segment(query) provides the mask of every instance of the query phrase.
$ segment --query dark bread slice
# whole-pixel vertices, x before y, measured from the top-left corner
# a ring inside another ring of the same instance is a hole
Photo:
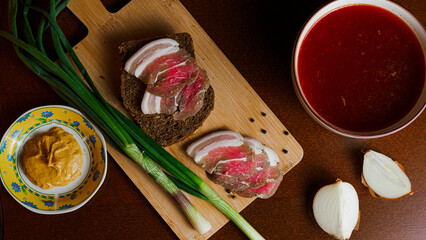
[[[152,39],[138,40],[122,43],[119,47],[119,51],[121,58],[122,73],[121,78],[121,94],[124,106],[134,119],[141,127],[143,131],[156,141],[163,146],[168,146],[181,141],[192,134],[195,130],[199,128],[210,113],[214,106],[214,92],[211,86],[207,89],[203,102],[203,106],[197,114],[183,120],[174,120],[172,115],[164,114],[144,114],[141,110],[141,103],[146,87],[139,79],[123,70],[126,62],[135,52],[148,43],[159,38],[150,38]],[[165,36],[173,39],[179,43],[180,47],[185,49],[191,56],[195,58],[194,50],[191,37],[188,33],[178,33]]]

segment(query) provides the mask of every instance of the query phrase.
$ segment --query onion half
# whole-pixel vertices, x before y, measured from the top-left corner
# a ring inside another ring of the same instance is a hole
[[[364,185],[369,188],[370,192],[373,197],[380,197],[390,199],[396,199],[409,194],[412,195],[411,183],[406,174],[402,166],[402,165],[383,154],[370,150],[364,155],[363,171],[361,178]]]
[[[338,239],[349,239],[353,231],[358,225],[360,217],[359,206],[359,202],[357,193],[352,185],[337,179],[336,183],[324,186],[315,195],[313,202],[313,211],[315,219],[318,224],[324,231]]]

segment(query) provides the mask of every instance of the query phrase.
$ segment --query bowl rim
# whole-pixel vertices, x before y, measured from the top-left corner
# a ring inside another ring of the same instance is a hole
[[[9,189],[6,185],[5,181],[2,174],[0,174],[0,179],[7,192],[21,205],[27,209],[33,212],[46,215],[53,215],[66,213],[74,211],[80,208],[88,202],[95,195],[102,185],[106,177],[107,171],[108,162],[107,145],[104,137],[101,131],[83,114],[78,110],[74,108],[68,106],[60,105],[45,105],[30,109],[26,111],[17,118],[9,127],[5,132],[1,139],[0,143],[4,142],[8,134],[15,124],[23,117],[28,114],[37,110],[42,109],[56,108],[73,111],[75,113],[79,115],[84,119],[90,124],[102,143],[104,156],[104,166],[103,173],[95,189],[91,192],[89,196],[77,204],[69,208],[62,209],[48,210],[39,209],[31,207],[25,204],[14,195]],[[46,125],[52,124],[56,124],[55,122],[51,122]],[[18,166],[19,162],[16,162],[17,167]]]
[[[373,131],[361,132],[348,130],[338,127],[326,120],[319,114],[313,108],[305,97],[301,87],[297,72],[297,66],[296,59],[298,59],[299,50],[310,29],[325,16],[330,13],[337,10],[348,6],[361,5],[369,5],[381,8],[390,12],[406,23],[407,26],[412,30],[420,44],[423,51],[423,55],[426,63],[426,45],[422,45],[422,39],[426,37],[426,30],[422,23],[412,14],[408,10],[397,4],[388,0],[378,0],[374,1],[368,0],[332,0],[322,5],[309,16],[297,34],[296,40],[293,47],[291,63],[291,70],[293,86],[300,103],[305,110],[317,123],[336,134],[352,138],[363,139],[369,139],[382,137],[390,135],[404,129],[422,114],[426,107],[426,98],[422,96],[425,95],[426,81],[426,76],[425,78],[423,91],[416,103],[408,113],[400,120],[394,124],[385,128]],[[380,4],[387,4],[395,8],[404,13],[407,18],[405,18],[395,13],[387,7],[384,7]],[[414,30],[412,24],[423,30],[419,34],[417,30]],[[333,5],[336,5],[323,13],[319,14],[323,10]],[[420,108],[416,105],[422,105]],[[406,116],[412,116],[408,118],[408,120]],[[419,109],[415,111],[418,107]]]

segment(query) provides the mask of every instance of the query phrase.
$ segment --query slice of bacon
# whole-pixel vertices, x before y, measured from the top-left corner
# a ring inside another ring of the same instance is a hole
[[[179,51],[164,55],[163,55],[152,60],[145,68],[141,74],[139,78],[143,82],[148,85],[153,84],[162,79],[159,78],[162,73],[178,65],[184,65],[188,60],[188,59],[192,58],[184,49],[180,49]]]
[[[224,185],[225,188],[235,192],[243,190],[250,187],[254,188],[262,186],[266,183],[268,176],[268,171],[270,163],[269,162],[269,158],[267,154],[264,149],[265,147],[258,140],[251,138],[245,138],[245,144],[250,147],[253,151],[255,155],[256,165],[255,170],[251,176],[244,180],[235,182],[235,183],[228,185]]]
[[[188,155],[194,158],[195,162],[208,172],[210,177],[215,183],[219,184],[243,197],[250,197],[269,198],[276,192],[282,180],[283,176],[281,163],[276,153],[271,149],[265,146],[255,139],[251,138],[245,138],[238,133],[231,131],[214,132],[192,143],[187,149]]]
[[[210,176],[211,180],[216,183],[222,185],[228,185],[243,181],[251,176],[255,170],[256,164],[256,159],[251,148],[244,144],[240,146],[226,147],[220,147],[210,151],[206,158],[207,158],[206,163],[216,163],[212,173]]]
[[[189,156],[193,158],[197,164],[202,164],[201,159],[205,156],[212,150],[219,147],[224,146],[241,146],[244,142],[244,137],[240,134],[236,132],[232,131],[216,131],[205,136],[196,141],[189,145],[186,151]]]
[[[168,38],[163,38],[151,42],[144,46],[133,55],[129,59],[125,64],[124,70],[138,78],[147,85],[141,105],[142,112],[145,114],[172,114],[175,120],[183,120],[189,117],[196,115],[202,107],[205,94],[209,86],[209,80],[205,71],[200,68],[196,63],[195,59],[184,49],[179,48],[179,43],[172,39]]]
[[[158,113],[173,114],[177,109],[177,105],[175,101],[175,97],[167,98],[160,97],[150,93],[147,91],[145,91],[143,99],[141,105],[141,109],[144,114],[154,114]]]
[[[251,197],[256,197],[264,199],[267,199],[273,196],[278,189],[279,186],[284,176],[280,175],[278,179],[273,180],[269,180],[268,178],[267,182],[264,185],[257,188],[247,188],[241,191],[237,191],[236,193],[241,196],[244,197],[250,198]]]
[[[143,113],[148,114],[160,113],[173,114],[174,120],[183,120],[196,114],[202,108],[204,96],[209,86],[209,81],[205,71],[195,66],[197,71],[187,72],[189,71],[182,72],[177,67],[175,73],[184,75],[188,74],[192,75],[196,75],[196,77],[189,76],[188,78],[176,76],[174,77],[168,77],[168,79],[163,79],[154,84],[148,84],[143,98],[141,107]],[[194,65],[182,65],[182,67],[186,66],[194,68]],[[185,80],[190,82],[190,84],[186,84]],[[166,106],[162,106],[162,104],[167,104]]]
[[[158,113],[173,114],[174,120],[183,120],[189,117],[196,115],[198,111],[202,108],[205,94],[209,86],[209,83],[207,75],[203,69],[199,69],[196,79],[189,85],[178,86],[178,83],[174,86],[158,86],[155,91],[168,91],[164,89],[168,87],[175,88],[173,91],[180,91],[174,96],[168,96],[172,94],[159,95],[149,92],[155,87],[149,88],[154,85],[148,85],[143,98],[141,105],[142,112],[145,114],[153,114]],[[164,88],[163,90],[159,89]]]
[[[173,115],[176,120],[182,120],[195,115],[203,106],[203,100],[206,92],[209,87],[209,80],[207,75],[204,70],[200,69],[198,73],[197,77],[193,83],[184,86],[181,91],[177,97],[178,108],[179,110]]]
[[[165,97],[173,97],[178,95],[185,86],[194,82],[199,74],[200,69],[193,58],[189,58],[184,61],[158,73],[154,84],[148,84],[146,91],[158,96]],[[169,58],[173,56],[168,55]]]
[[[133,75],[141,79],[142,74],[145,70],[145,69],[153,60],[165,55],[177,52],[179,51],[179,43],[172,39],[168,38],[163,38],[151,42],[147,44],[140,49],[127,60],[124,67],[124,70]]]
[[[230,184],[238,180],[244,179],[250,176],[254,172],[255,164],[255,160],[253,152],[251,148],[244,144],[244,137],[237,133],[232,131],[219,131],[208,135],[191,144],[187,149],[187,154],[194,158],[197,163],[206,171],[209,173],[213,181],[225,184],[225,183]]]
[[[269,198],[274,195],[278,188],[283,178],[283,175],[281,163],[278,158],[276,154],[272,149],[265,147],[265,152],[267,153],[269,162],[269,167],[264,170],[265,173],[267,173],[267,178],[266,183],[260,186],[252,186],[235,192],[239,195],[245,197],[257,197],[265,199]]]

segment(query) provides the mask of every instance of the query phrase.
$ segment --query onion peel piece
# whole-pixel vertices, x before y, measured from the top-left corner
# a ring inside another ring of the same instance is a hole
[[[369,186],[366,182],[364,178],[363,174],[361,174],[361,182],[364,186],[368,188],[370,195],[375,198],[379,198],[382,196],[378,196]]]
[[[358,211],[358,219],[356,224],[354,228],[354,230],[358,231],[359,229],[361,217],[361,211]]]

